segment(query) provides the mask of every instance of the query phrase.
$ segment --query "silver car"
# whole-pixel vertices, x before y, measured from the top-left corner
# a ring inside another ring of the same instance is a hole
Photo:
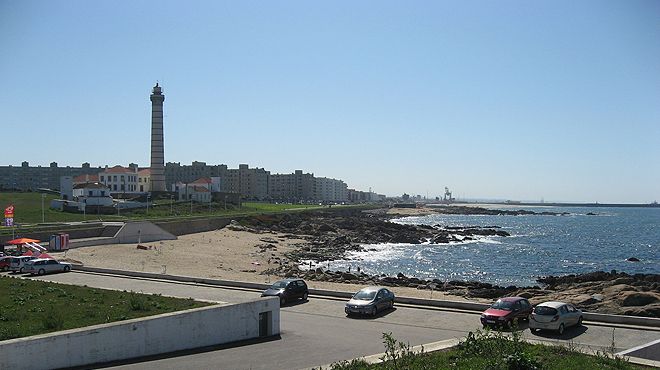
[[[529,327],[532,332],[543,329],[556,331],[561,335],[567,327],[574,326],[581,326],[583,319],[582,311],[571,304],[560,302],[552,301],[542,303],[534,307],[529,319]]]
[[[380,287],[366,287],[357,292],[346,304],[345,309],[345,313],[349,316],[353,314],[366,314],[374,316],[379,312],[393,307],[395,298],[394,294],[386,288]]]
[[[56,260],[52,259],[46,259],[38,258],[33,260],[32,260],[25,263],[24,271],[29,273],[32,275],[43,275],[47,273],[60,272],[67,272],[71,270],[71,263],[60,262]]]

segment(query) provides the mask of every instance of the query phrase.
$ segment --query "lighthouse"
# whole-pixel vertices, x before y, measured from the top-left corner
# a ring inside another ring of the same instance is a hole
[[[164,171],[164,145],[163,122],[163,103],[165,98],[162,93],[162,89],[157,82],[152,91],[150,98],[152,105],[151,134],[151,166],[150,164],[151,173],[150,177],[151,181],[150,187],[152,192],[162,192],[166,191]]]

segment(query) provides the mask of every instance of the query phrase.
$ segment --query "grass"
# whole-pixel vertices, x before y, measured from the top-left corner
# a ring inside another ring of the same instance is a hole
[[[528,343],[522,340],[520,332],[514,332],[512,336],[488,330],[484,331],[470,332],[460,345],[449,350],[430,353],[414,353],[409,345],[395,340],[390,333],[383,334],[383,341],[385,348],[385,355],[381,358],[384,362],[376,364],[369,364],[361,360],[345,361],[333,364],[330,369],[337,370],[395,370],[402,369],[411,370],[434,369],[477,370],[533,370],[537,369],[558,370],[572,369],[589,370],[617,369],[622,370],[645,368],[629,363],[623,358],[601,353],[591,355],[579,352],[571,348],[560,346],[551,346]]]
[[[206,306],[210,304],[190,299],[182,299],[120,291],[115,291],[9,277],[0,277],[0,336],[0,340],[4,340],[118,321]]]
[[[286,212],[326,208],[317,204],[279,204],[256,202],[245,202],[239,207],[220,203],[203,204],[193,203],[191,209],[191,203],[186,201],[180,202],[171,202],[167,200],[155,201],[148,209],[144,208],[129,210],[120,210],[120,214],[106,215],[70,213],[49,209],[51,199],[60,199],[54,194],[45,194],[44,203],[44,222],[49,223],[92,221],[154,220],[152,221],[196,217],[212,217],[237,216],[266,213]],[[3,210],[10,204],[15,205],[15,213],[14,222],[16,226],[13,231],[17,233],[29,231],[42,221],[42,193],[5,192],[0,194],[0,206]],[[7,235],[12,233],[12,228],[0,226],[0,234]],[[334,207],[350,207],[348,206],[331,206]]]

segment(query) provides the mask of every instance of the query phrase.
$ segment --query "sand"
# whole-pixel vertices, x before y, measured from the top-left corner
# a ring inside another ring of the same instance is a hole
[[[179,236],[177,240],[167,240],[141,244],[148,249],[141,249],[135,244],[117,244],[83,247],[69,250],[65,252],[49,252],[54,258],[72,262],[79,262],[86,266],[155,273],[249,282],[266,283],[274,282],[281,277],[262,274],[266,269],[277,267],[279,263],[290,263],[283,254],[305,241],[287,235],[275,233],[257,233],[225,229]],[[464,298],[435,291],[393,287],[391,289],[396,295],[420,298],[464,301]],[[310,288],[354,292],[360,289],[362,285],[312,281],[307,281]],[[263,248],[270,245],[275,248]]]

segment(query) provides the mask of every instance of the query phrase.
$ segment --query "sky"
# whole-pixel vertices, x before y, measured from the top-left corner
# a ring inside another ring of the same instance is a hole
[[[188,164],[195,160],[237,168],[240,162],[281,174],[299,169],[319,176],[342,179],[352,188],[392,195],[440,196],[447,185],[458,198],[631,203],[649,203],[660,198],[660,2],[655,0],[539,1],[258,1],[62,1],[0,0],[0,132],[4,148],[0,165],[46,165],[55,160],[60,166],[149,164],[151,107],[148,95],[157,81],[164,89],[165,161]]]

